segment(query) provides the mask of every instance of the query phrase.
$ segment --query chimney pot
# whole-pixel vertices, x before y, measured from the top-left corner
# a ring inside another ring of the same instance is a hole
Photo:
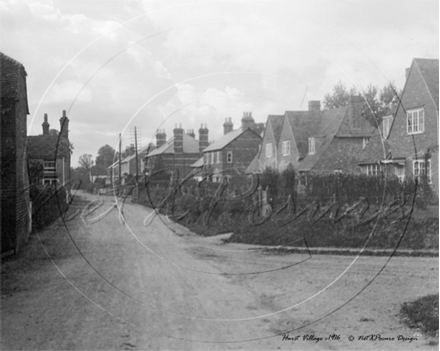
[[[311,111],[320,111],[320,101],[318,100],[313,100],[308,102],[308,110]]]

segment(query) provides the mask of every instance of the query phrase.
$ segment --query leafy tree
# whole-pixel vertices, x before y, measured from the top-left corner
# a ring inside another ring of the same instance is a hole
[[[81,167],[85,168],[88,172],[93,164],[92,157],[92,155],[88,154],[84,154],[80,156],[78,162],[80,166]]]
[[[398,92],[393,82],[391,82],[380,90],[376,86],[370,85],[360,93],[364,98],[362,109],[362,115],[375,126],[377,126],[381,123],[382,117],[390,112],[390,104],[397,104],[401,91]],[[352,87],[349,91],[343,83],[341,81],[333,87],[333,94],[326,94],[324,98],[324,109],[332,109],[348,105],[350,96],[359,94],[356,88]]]
[[[348,105],[349,101],[350,95],[356,95],[356,88],[352,88],[349,92],[345,86],[341,81],[333,87],[333,94],[326,94],[324,98],[324,109],[332,109]]]
[[[109,145],[108,144],[101,147],[98,151],[98,155],[96,158],[96,162],[95,162],[99,172],[99,174],[103,174],[105,173],[107,168],[116,161],[116,153],[114,149]]]

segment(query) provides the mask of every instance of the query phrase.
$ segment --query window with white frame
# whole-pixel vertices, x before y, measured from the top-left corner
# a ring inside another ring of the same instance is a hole
[[[211,152],[211,164],[214,164],[214,157],[215,153],[213,152]]]
[[[290,155],[290,141],[283,141],[282,146],[282,154],[283,156],[287,156]]]
[[[232,163],[233,158],[233,154],[232,151],[228,151],[227,154],[227,163]]]
[[[429,183],[432,183],[431,166],[431,160],[427,160],[427,162],[423,159],[413,160],[413,175],[415,179],[421,179],[419,178],[426,175]]]
[[[265,150],[266,158],[271,158],[273,154],[272,143],[267,143],[265,147]]]
[[[44,161],[43,164],[43,184],[48,184],[53,185],[57,183],[56,163],[55,161]]]
[[[383,136],[382,134],[383,139],[385,139],[387,138],[390,131],[392,120],[392,116],[387,116],[383,117]]]
[[[418,109],[407,110],[407,132],[408,134],[412,134],[423,133],[424,131],[424,111],[423,107]]]
[[[221,151],[218,151],[217,154],[217,162],[219,163],[223,162],[221,160]]]
[[[309,154],[311,155],[315,154],[315,138],[312,137],[308,139],[309,145]]]
[[[395,174],[399,180],[399,181],[403,182],[405,178],[405,167],[400,165],[396,165],[395,168]]]
[[[369,164],[365,165],[365,173],[370,176],[376,176],[380,175],[382,171],[382,166],[376,163],[374,164]]]

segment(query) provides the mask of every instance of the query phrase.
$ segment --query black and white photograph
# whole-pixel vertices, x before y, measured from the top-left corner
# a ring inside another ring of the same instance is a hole
[[[439,350],[439,0],[0,0],[0,215],[1,257],[0,350]]]

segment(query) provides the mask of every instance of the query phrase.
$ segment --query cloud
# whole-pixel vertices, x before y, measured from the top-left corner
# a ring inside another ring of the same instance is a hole
[[[88,103],[92,101],[92,93],[89,87],[82,90],[83,86],[80,82],[76,81],[68,80],[70,81],[64,81],[61,83],[55,83],[52,87],[47,96],[44,102],[46,104],[71,103],[75,100],[81,103]],[[77,98],[77,94],[81,91],[80,95]]]

